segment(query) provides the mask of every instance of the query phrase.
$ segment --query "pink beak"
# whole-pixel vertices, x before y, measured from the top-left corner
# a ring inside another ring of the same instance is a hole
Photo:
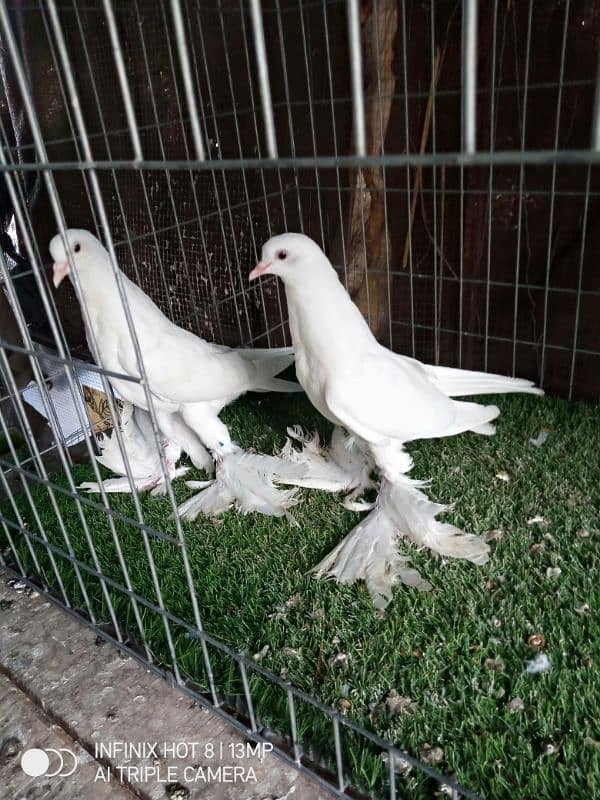
[[[261,261],[251,272],[249,276],[249,281],[253,281],[255,279],[268,272],[272,265],[272,261]]]
[[[68,273],[69,271],[69,265],[67,261],[57,262],[53,264],[53,284],[55,288],[58,288],[60,284]]]

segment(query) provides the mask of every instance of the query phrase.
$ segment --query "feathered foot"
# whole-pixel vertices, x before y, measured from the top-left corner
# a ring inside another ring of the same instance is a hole
[[[375,486],[370,477],[375,465],[368,452],[355,437],[349,436],[339,427],[334,428],[329,448],[322,446],[318,434],[309,435],[299,425],[287,428],[288,438],[279,455],[283,460],[305,467],[301,477],[295,481],[293,485],[309,488],[314,488],[335,493],[352,490],[342,504],[351,510],[358,511],[369,510],[374,505],[360,502],[356,500],[366,489]],[[294,447],[294,441],[301,445],[300,451]]]
[[[302,464],[294,464],[277,457],[245,452],[239,449],[224,456],[216,466],[216,476],[214,481],[187,483],[192,488],[204,489],[180,505],[177,511],[179,518],[192,521],[201,513],[211,516],[217,515],[233,507],[244,513],[258,512],[270,516],[286,516],[291,523],[297,524],[288,509],[297,504],[296,489],[284,490],[278,488],[277,484],[288,484],[300,480],[304,470]]]
[[[481,566],[489,559],[489,545],[480,537],[465,533],[454,526],[436,521],[436,515],[445,510],[446,506],[432,502],[416,487],[423,484],[406,478],[393,484],[384,478],[374,510],[353,529],[336,548],[313,569],[317,577],[330,577],[345,585],[363,579],[375,606],[383,610],[391,600],[393,587],[396,580],[423,591],[431,589],[431,584],[422,578],[416,569],[408,568],[409,558],[398,552],[398,539],[403,538],[419,546],[425,546],[441,556],[466,559]]]
[[[364,580],[375,607],[384,610],[391,600],[394,583],[398,581],[422,591],[431,590],[431,584],[422,578],[416,569],[408,567],[410,561],[409,557],[399,553],[397,545],[398,533],[390,519],[378,504],[375,509],[354,528],[312,571],[319,577],[330,577],[343,584],[350,584],[360,580]]]

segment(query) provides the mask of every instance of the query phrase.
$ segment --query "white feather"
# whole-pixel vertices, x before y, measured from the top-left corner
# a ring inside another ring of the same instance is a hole
[[[284,490],[278,488],[277,484],[295,483],[300,480],[304,469],[302,465],[289,462],[277,457],[245,452],[239,449],[227,455],[217,465],[215,479],[207,488],[190,498],[178,507],[178,515],[184,520],[193,520],[200,514],[215,516],[233,507],[244,513],[258,512],[270,516],[285,516],[291,521],[296,524],[288,510],[298,502],[296,489]],[[199,486],[191,481],[188,485],[195,489]]]
[[[166,494],[166,483],[164,479],[153,476],[147,476],[142,478],[134,478],[133,484],[138,491],[149,491],[154,496],[158,496]],[[106,493],[132,493],[132,488],[130,480],[126,477],[107,479],[102,482],[102,487]],[[101,491],[100,486],[97,482],[83,482],[77,487],[89,493],[98,493]],[[189,467],[180,467],[169,473],[169,479],[173,480],[184,475],[189,471]]]
[[[431,584],[423,578],[416,569],[409,567],[410,557],[399,554],[397,541],[398,533],[392,521],[381,506],[376,505],[375,509],[356,526],[313,570],[317,577],[330,577],[342,584],[350,584],[361,580],[365,581],[369,593],[376,608],[383,609],[391,602],[393,587],[398,581],[421,591],[431,590]]]
[[[318,433],[310,435],[299,426],[294,426],[287,429],[288,437],[279,455],[285,460],[305,467],[304,473],[293,485],[324,490],[331,492],[339,492],[353,490],[351,495],[343,503],[350,508],[355,498],[374,485],[371,475],[375,465],[365,445],[355,437],[348,435],[339,427],[334,427],[329,448],[322,447]],[[365,510],[366,505],[354,504],[353,510]],[[300,450],[294,447],[294,442],[302,445]]]
[[[466,559],[481,566],[489,559],[489,545],[480,537],[465,533],[454,526],[436,521],[436,516],[448,507],[430,501],[417,487],[420,483],[406,478],[401,482],[392,483],[384,479],[374,510],[353,529],[313,570],[318,577],[330,577],[345,585],[363,579],[376,607],[384,609],[391,600],[394,583],[398,581],[423,591],[431,589],[431,584],[422,578],[416,569],[406,568],[410,558],[398,552],[398,541],[403,539],[418,546],[425,546],[441,556]]]
[[[540,395],[544,395],[544,391],[534,386],[533,382],[525,379],[515,378],[489,373],[432,365],[424,365],[424,369],[431,381],[449,397],[472,395],[513,393],[526,393]]]

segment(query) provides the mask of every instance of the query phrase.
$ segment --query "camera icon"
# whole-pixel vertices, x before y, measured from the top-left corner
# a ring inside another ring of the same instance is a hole
[[[32,748],[23,752],[20,761],[21,768],[25,774],[31,777],[68,777],[74,773],[78,765],[78,759],[74,752],[67,748],[56,749],[52,748]]]

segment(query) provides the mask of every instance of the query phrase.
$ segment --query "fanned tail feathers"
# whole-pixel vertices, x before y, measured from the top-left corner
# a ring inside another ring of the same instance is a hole
[[[446,557],[466,559],[478,565],[482,565],[488,561],[490,548],[483,538],[473,534],[469,534],[450,524],[437,521],[437,515],[447,510],[448,506],[430,501],[411,479],[406,477],[403,482],[392,484],[384,480],[382,484],[379,502],[394,523],[399,533],[416,545],[427,547],[435,553]]]

